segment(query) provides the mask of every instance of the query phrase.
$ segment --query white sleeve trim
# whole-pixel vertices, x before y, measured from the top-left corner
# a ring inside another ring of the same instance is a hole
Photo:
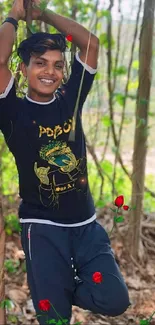
[[[93,69],[93,68],[86,64],[82,61],[81,60],[79,56],[79,53],[81,52],[76,52],[75,56],[77,60],[78,61],[82,64],[83,68],[84,66],[86,70],[91,74],[95,74],[97,71],[97,69]]]
[[[6,88],[4,93],[0,94],[0,99],[5,98],[6,98],[12,88],[12,87],[14,83],[14,79],[15,79],[13,75],[12,76],[7,87]]]

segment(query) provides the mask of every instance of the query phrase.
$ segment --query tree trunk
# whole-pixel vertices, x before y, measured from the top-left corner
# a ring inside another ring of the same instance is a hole
[[[4,299],[5,301],[5,290],[4,273],[4,269],[5,251],[5,239],[4,220],[2,203],[2,161],[3,145],[0,152],[0,304]],[[0,325],[6,325],[6,312],[4,307],[0,308]]]
[[[1,303],[4,299],[5,301],[5,290],[4,273],[4,268],[5,250],[5,235],[4,224],[2,218],[2,216],[0,216],[0,301]],[[5,308],[0,308],[0,325],[6,325],[6,315]]]
[[[131,211],[129,229],[129,233],[128,240],[130,244],[132,256],[136,258],[140,257],[141,249],[140,251],[141,243],[141,223],[143,208],[144,187],[145,175],[145,170],[147,150],[148,126],[148,120],[149,104],[151,84],[151,77],[153,42],[154,18],[155,4],[155,0],[145,0],[144,8],[144,12],[142,25],[140,38],[139,61],[139,85],[137,97],[136,118],[136,124],[134,140],[133,164],[132,185],[132,192],[131,207],[135,206],[135,209]]]

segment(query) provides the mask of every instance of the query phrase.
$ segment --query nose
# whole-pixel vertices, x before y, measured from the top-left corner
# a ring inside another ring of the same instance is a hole
[[[47,66],[45,70],[45,74],[46,73],[50,76],[52,76],[54,73],[54,67],[52,66]]]

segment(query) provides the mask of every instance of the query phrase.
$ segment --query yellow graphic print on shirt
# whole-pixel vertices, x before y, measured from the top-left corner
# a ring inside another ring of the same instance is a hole
[[[42,146],[39,153],[41,158],[46,161],[47,161],[50,166],[46,167],[38,167],[35,161],[34,167],[35,175],[39,178],[40,182],[39,188],[40,196],[40,200],[44,206],[44,198],[48,199],[48,205],[45,206],[50,206],[51,204],[59,206],[59,195],[73,190],[82,190],[76,188],[76,183],[78,179],[81,183],[81,184],[86,182],[86,179],[81,175],[85,173],[86,165],[86,157],[77,160],[75,156],[72,152],[69,146],[67,146],[67,143],[63,141],[53,140],[48,144]],[[66,176],[64,182],[60,184],[57,184],[57,180],[60,176],[60,173]],[[79,173],[81,174],[80,179],[79,179]]]

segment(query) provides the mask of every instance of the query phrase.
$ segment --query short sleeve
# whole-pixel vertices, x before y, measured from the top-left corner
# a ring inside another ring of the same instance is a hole
[[[75,107],[78,96],[81,81],[84,70],[84,75],[80,94],[79,105],[79,109],[82,109],[82,107],[87,97],[87,96],[91,89],[97,70],[92,68],[86,64],[82,62],[79,56],[79,53],[76,53],[74,57],[74,61],[72,67],[72,71],[69,79],[68,82],[59,89],[58,92],[60,91],[61,94],[64,98],[70,108],[74,109]]]
[[[1,131],[8,121],[9,120],[13,119],[16,114],[16,101],[17,97],[16,94],[15,79],[13,75],[12,76],[7,87],[6,88],[4,93],[0,94],[0,130],[1,128]]]

